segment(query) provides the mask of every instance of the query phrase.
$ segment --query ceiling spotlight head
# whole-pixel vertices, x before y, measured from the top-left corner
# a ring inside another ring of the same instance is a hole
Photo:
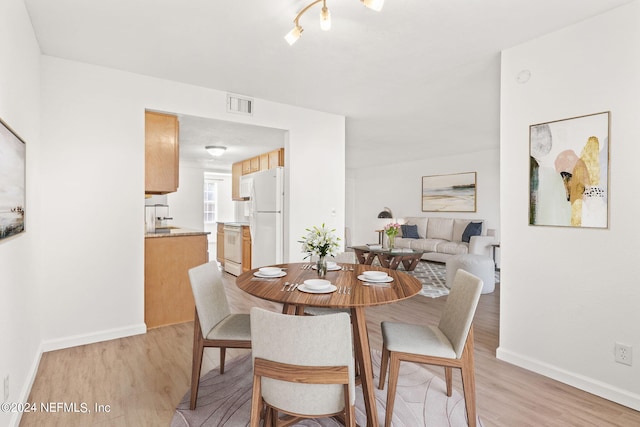
[[[206,146],[205,148],[210,155],[214,157],[218,157],[220,156],[226,151],[227,147],[221,146]]]
[[[322,8],[320,16],[320,26],[323,31],[326,31],[330,30],[331,26],[331,21],[330,12],[328,8],[327,8],[325,3]]]
[[[361,0],[362,3],[367,7],[375,11],[381,11],[383,7],[384,3],[384,0]]]
[[[303,31],[303,28],[296,23],[296,26],[284,37],[286,41],[287,41],[289,45],[293,45],[300,37]]]

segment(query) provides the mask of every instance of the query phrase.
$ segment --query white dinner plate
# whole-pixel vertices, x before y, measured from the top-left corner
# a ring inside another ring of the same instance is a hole
[[[342,269],[342,267],[338,265],[334,266],[336,267],[329,267],[328,266],[327,271],[337,271]],[[317,265],[313,265],[312,268],[312,269],[317,270]]]
[[[278,274],[274,275],[266,275],[262,274],[258,271],[257,271],[253,273],[254,275],[255,276],[261,278],[278,278],[283,277],[287,274],[286,271],[282,271]]]
[[[338,288],[334,285],[330,285],[329,287],[321,289],[315,290],[317,289],[310,289],[306,287],[304,283],[300,285],[295,289],[302,291],[302,292],[318,294],[335,292]]]
[[[383,279],[378,280],[368,279],[363,275],[358,275],[357,278],[362,281],[373,283],[386,283],[394,281],[392,280],[394,279],[390,276],[388,276]]]

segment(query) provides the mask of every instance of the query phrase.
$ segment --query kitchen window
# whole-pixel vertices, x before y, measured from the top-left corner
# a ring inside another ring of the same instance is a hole
[[[216,204],[218,189],[218,185],[217,181],[205,179],[204,186],[204,224],[212,224],[216,222],[217,214],[217,208]]]

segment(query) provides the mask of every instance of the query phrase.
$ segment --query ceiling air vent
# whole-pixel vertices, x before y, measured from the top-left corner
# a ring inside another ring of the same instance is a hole
[[[227,94],[227,112],[248,115],[253,115],[253,99],[251,98],[237,95]]]

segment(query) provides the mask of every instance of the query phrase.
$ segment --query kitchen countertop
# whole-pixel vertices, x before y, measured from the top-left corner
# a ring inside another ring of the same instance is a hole
[[[189,229],[176,227],[170,228],[158,228],[155,232],[145,233],[145,238],[170,237],[182,236],[199,235],[203,235],[210,234],[210,232]]]
[[[232,226],[249,226],[249,223],[247,222],[217,222],[220,224]]]

